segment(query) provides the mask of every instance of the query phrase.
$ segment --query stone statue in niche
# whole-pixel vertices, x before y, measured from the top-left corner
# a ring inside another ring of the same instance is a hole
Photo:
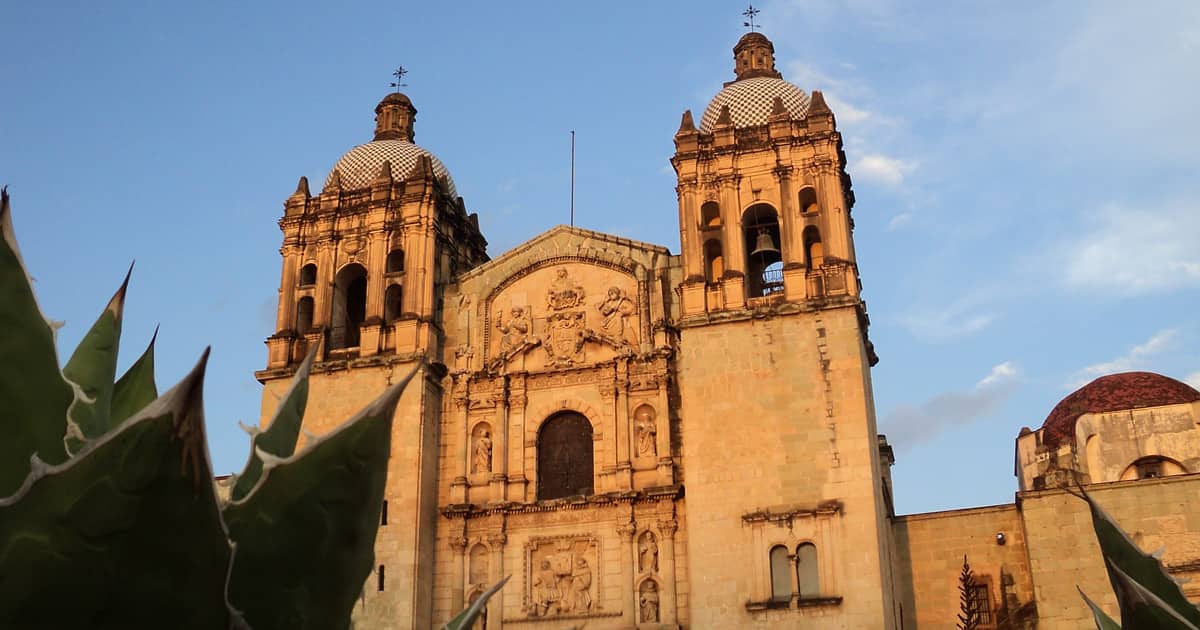
[[[628,318],[636,314],[637,310],[635,303],[619,287],[613,286],[608,289],[605,299],[595,305],[603,317],[601,324],[602,333],[613,345],[626,345],[633,346],[637,345],[636,321],[627,321]]]
[[[650,532],[645,532],[641,537],[639,544],[639,572],[658,572],[658,546],[654,534]]]
[[[556,272],[556,277],[547,293],[547,306],[549,311],[557,311],[582,306],[585,294],[583,287],[569,277],[567,268],[559,268]]]
[[[656,583],[653,579],[644,581],[640,588],[639,605],[641,622],[646,623],[657,623],[659,620],[659,596]]]
[[[503,311],[498,311],[496,317],[497,327],[502,334],[499,346],[499,353],[502,357],[513,350],[529,339],[531,328],[531,324],[527,310],[521,306],[513,306],[510,311],[511,317],[507,322],[503,320]]]
[[[657,452],[657,433],[654,410],[649,405],[641,405],[635,412],[634,426],[636,439],[636,455],[641,456],[655,456]]]
[[[491,472],[492,468],[492,441],[489,430],[484,429],[476,439],[473,457],[473,473],[484,473]]]

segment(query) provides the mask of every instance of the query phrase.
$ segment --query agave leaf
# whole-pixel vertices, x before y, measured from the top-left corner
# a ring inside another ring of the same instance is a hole
[[[85,442],[99,437],[109,428],[124,303],[132,268],[132,264],[123,282],[99,317],[81,341],[63,369],[63,375],[71,382],[78,386],[84,397],[76,400],[69,412],[69,419],[82,436],[70,435],[66,438],[68,450],[72,453],[78,452]]]
[[[1143,553],[1111,517],[1081,488],[1080,496],[1088,503],[1098,541],[1107,565],[1110,581],[1120,601],[1121,589],[1127,587],[1119,577],[1118,572],[1127,576],[1134,583],[1152,593],[1168,607],[1193,626],[1200,626],[1200,611],[1186,599],[1177,583],[1165,571],[1159,561],[1150,555]],[[1132,627],[1144,627],[1133,624],[1126,614],[1125,606],[1122,602],[1121,612],[1123,623]]]
[[[66,415],[75,395],[59,369],[53,329],[38,307],[12,228],[8,191],[3,189],[0,195],[0,328],[0,424],[0,497],[8,496],[20,486],[30,471],[31,455],[49,464],[60,464],[68,459],[63,440],[66,430]]]
[[[232,552],[221,523],[205,439],[201,392],[207,351],[197,366],[182,382],[115,431],[87,444],[81,453],[60,466],[38,465],[16,494],[0,502],[0,628],[68,628],[115,629],[172,627],[204,630],[239,627],[241,619],[229,605],[225,590]]]
[[[1098,630],[1121,630],[1121,626],[1106,613],[1080,589],[1078,589],[1085,602],[1091,611]]]
[[[234,501],[244,498],[258,481],[261,476],[264,462],[258,453],[264,452],[279,458],[288,458],[294,453],[302,422],[308,394],[308,377],[316,355],[315,346],[298,368],[289,388],[281,400],[274,416],[266,430],[253,433],[248,460],[242,472],[237,476],[229,498]]]
[[[392,419],[401,391],[414,376],[415,370],[352,419],[285,460],[260,452],[265,465],[262,477],[247,496],[226,506],[223,515],[238,552],[230,584],[231,600],[256,630],[319,630],[348,628],[351,612],[374,562],[373,549],[381,510],[389,456]],[[297,527],[279,527],[288,523],[304,524]]]
[[[115,384],[113,389],[111,413],[109,419],[109,429],[114,428],[157,398],[157,390],[154,380],[154,347],[158,331],[157,327],[149,344],[143,353]]]
[[[504,586],[512,576],[510,574],[482,593],[470,607],[455,617],[449,622],[443,626],[442,630],[462,630],[470,628],[483,612],[485,606],[488,600]]]
[[[1142,628],[1160,630],[1200,630],[1170,605],[1153,592],[1135,580],[1106,558],[1106,565],[1113,582],[1121,612],[1122,622],[1132,628]]]

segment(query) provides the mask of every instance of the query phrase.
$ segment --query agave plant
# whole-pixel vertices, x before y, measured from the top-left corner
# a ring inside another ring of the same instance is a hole
[[[341,426],[296,452],[314,354],[305,358],[266,431],[251,430],[251,452],[244,470],[234,479],[227,502],[218,499],[207,446],[201,394],[208,350],[182,382],[160,396],[154,382],[154,341],[121,378],[115,378],[127,277],[61,370],[55,346],[55,325],[41,314],[13,234],[7,189],[0,191],[0,349],[0,529],[0,628],[127,628],[136,627],[288,629],[349,628],[350,613],[371,567],[384,489],[393,415],[399,397],[415,370]],[[478,607],[459,616],[449,627],[467,627],[479,612]]]
[[[1128,628],[1142,630],[1200,630],[1200,609],[1190,603],[1184,595],[1177,581],[1166,572],[1158,556],[1143,553],[1111,516],[1102,509],[1081,487],[1077,495],[1087,502],[1108,575],[1119,605],[1121,624],[1111,618],[1080,589],[1080,593],[1091,611],[1098,630],[1120,630],[1123,624]]]

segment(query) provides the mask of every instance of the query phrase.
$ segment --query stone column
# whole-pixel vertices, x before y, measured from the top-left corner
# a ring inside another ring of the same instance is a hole
[[[288,329],[294,329],[295,321],[294,311],[295,307],[295,300],[296,275],[301,253],[294,250],[284,252],[283,259],[277,316],[276,332]]]
[[[724,243],[724,263],[725,269],[739,272],[744,274],[746,270],[746,254],[741,222],[741,211],[735,182],[729,177],[720,182],[720,201],[723,227],[722,231]]]
[[[671,417],[667,387],[668,376],[665,372],[657,375],[658,385],[656,400],[657,413],[656,418],[656,445],[658,458],[657,463],[659,485],[674,485],[674,470],[671,449]]]
[[[637,554],[635,538],[636,530],[636,523],[631,520],[626,523],[617,527],[617,531],[621,538],[622,544],[626,549],[626,560],[622,563],[623,567],[622,575],[625,582],[622,592],[622,615],[627,614],[631,615],[628,627],[635,627],[639,620],[639,613],[636,587],[637,565]]]
[[[804,257],[800,240],[800,233],[803,227],[796,208],[799,199],[795,198],[791,183],[791,168],[782,166],[775,169],[779,182],[780,191],[779,220],[781,239],[780,247],[782,251],[782,258],[785,266],[799,262],[803,263]]]
[[[680,212],[681,250],[685,264],[684,273],[685,279],[703,275],[703,249],[702,244],[697,233],[699,222],[697,215],[697,201],[698,191],[696,186],[681,184],[678,189]]]
[[[674,536],[678,526],[677,521],[673,520],[659,521],[658,529],[661,535],[660,548],[660,567],[663,586],[660,615],[663,623],[673,626],[676,624],[676,570],[674,558]]]
[[[615,416],[616,460],[617,474],[615,480],[617,486],[613,489],[626,490],[632,489],[632,481],[631,446],[632,434],[630,427],[628,389],[628,361],[617,360],[614,386],[615,392]]]
[[[508,450],[506,456],[509,460],[506,469],[508,485],[505,500],[524,502],[529,499],[526,495],[527,487],[527,480],[524,469],[525,462],[524,453],[525,411],[527,400],[523,381],[509,384],[520,388],[510,389],[508,418],[509,426],[505,438],[508,445]]]
[[[315,328],[323,328],[331,325],[331,317],[333,286],[333,282],[335,275],[336,256],[335,255],[336,249],[331,243],[327,242],[320,246],[317,258],[318,276],[314,299],[314,311],[313,324]]]
[[[501,390],[493,395],[496,397],[496,411],[493,424],[493,444],[491,473],[489,482],[490,490],[489,495],[492,501],[503,501],[506,495],[508,452],[508,429],[509,409],[507,377],[503,377]]]
[[[503,548],[507,539],[506,534],[502,532],[487,536],[487,541],[492,551],[491,568],[491,584],[498,582],[505,574],[503,563]],[[498,630],[502,627],[504,589],[500,589],[489,601],[487,606],[488,612],[488,630]]]
[[[367,291],[365,309],[365,321],[370,321],[383,318],[383,295],[385,290],[384,281],[386,238],[382,229],[369,233],[366,258],[367,278]]]
[[[454,536],[450,538],[452,574],[451,579],[451,615],[454,615],[465,608],[464,599],[464,585],[465,581],[464,570],[466,559],[467,539],[462,536]]]
[[[462,427],[460,435],[463,442],[460,452],[460,460],[456,477],[451,481],[452,501],[459,503],[468,503],[467,489],[469,485],[468,479],[471,456],[471,433],[469,421],[469,409],[470,405],[469,388],[469,377],[463,375],[456,377],[458,390],[454,393],[453,400],[456,410],[460,412]]]

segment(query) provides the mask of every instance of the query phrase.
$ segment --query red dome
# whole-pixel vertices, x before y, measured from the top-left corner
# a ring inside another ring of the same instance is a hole
[[[1186,384],[1171,378],[1150,372],[1129,372],[1103,376],[1094,380],[1061,400],[1047,417],[1043,425],[1042,443],[1055,448],[1064,441],[1074,439],[1076,421],[1082,415],[1088,413],[1099,413],[1145,407],[1194,402],[1200,399],[1200,391]]]

